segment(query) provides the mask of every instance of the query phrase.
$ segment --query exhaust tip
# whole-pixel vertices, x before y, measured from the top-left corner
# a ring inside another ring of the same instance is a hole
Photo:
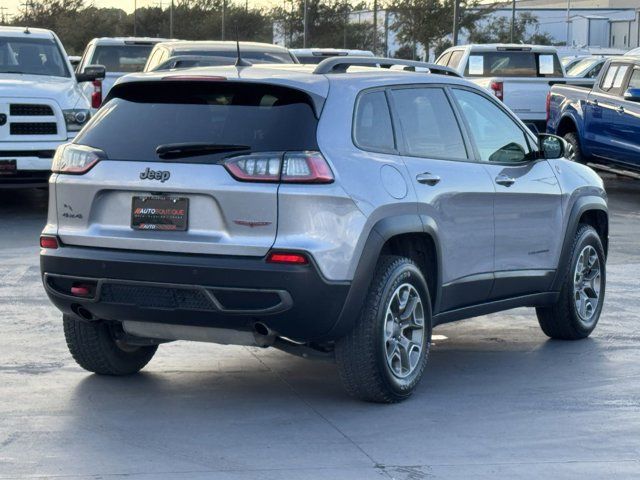
[[[80,305],[74,304],[71,308],[74,313],[81,318],[85,320],[94,320],[95,318],[94,316],[89,310],[84,307]]]
[[[267,336],[271,335],[272,333],[270,329],[264,324],[260,322],[258,322],[254,324],[254,330],[258,335]]]

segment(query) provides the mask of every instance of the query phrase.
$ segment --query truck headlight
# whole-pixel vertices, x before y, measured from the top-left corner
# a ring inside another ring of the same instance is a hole
[[[63,110],[64,117],[66,123],[67,131],[78,132],[85,125],[90,118],[91,114],[89,109],[70,109],[66,110]]]

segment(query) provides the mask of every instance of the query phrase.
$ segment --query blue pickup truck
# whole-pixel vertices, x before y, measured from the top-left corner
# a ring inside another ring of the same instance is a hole
[[[583,87],[563,85],[553,85],[547,99],[547,132],[561,136],[570,144],[569,152],[572,159],[581,163],[592,162],[636,170],[640,170],[640,57],[623,56],[608,60],[602,69],[592,89]]]

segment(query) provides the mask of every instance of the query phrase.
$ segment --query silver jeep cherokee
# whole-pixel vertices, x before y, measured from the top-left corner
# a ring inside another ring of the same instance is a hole
[[[80,366],[98,374],[119,375],[136,373],[150,361],[160,343],[180,339],[278,348],[298,355],[334,358],[348,393],[367,401],[394,402],[410,396],[425,370],[434,325],[518,307],[535,307],[542,330],[553,339],[581,339],[594,330],[603,306],[608,232],[607,198],[601,180],[590,168],[564,160],[564,141],[548,134],[537,138],[499,101],[445,67],[398,60],[352,57],[327,59],[317,66],[273,65],[204,68],[123,77],[113,88],[104,106],[73,141],[57,151],[50,183],[49,219],[41,238],[41,270],[48,297],[62,312],[67,346]]]

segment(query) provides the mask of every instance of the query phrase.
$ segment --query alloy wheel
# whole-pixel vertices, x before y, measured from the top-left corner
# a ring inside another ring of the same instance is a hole
[[[384,325],[384,346],[387,364],[393,375],[400,379],[406,378],[414,372],[420,363],[424,348],[425,315],[422,300],[418,292],[414,286],[408,283],[404,283],[397,288],[392,295],[386,309]]]

